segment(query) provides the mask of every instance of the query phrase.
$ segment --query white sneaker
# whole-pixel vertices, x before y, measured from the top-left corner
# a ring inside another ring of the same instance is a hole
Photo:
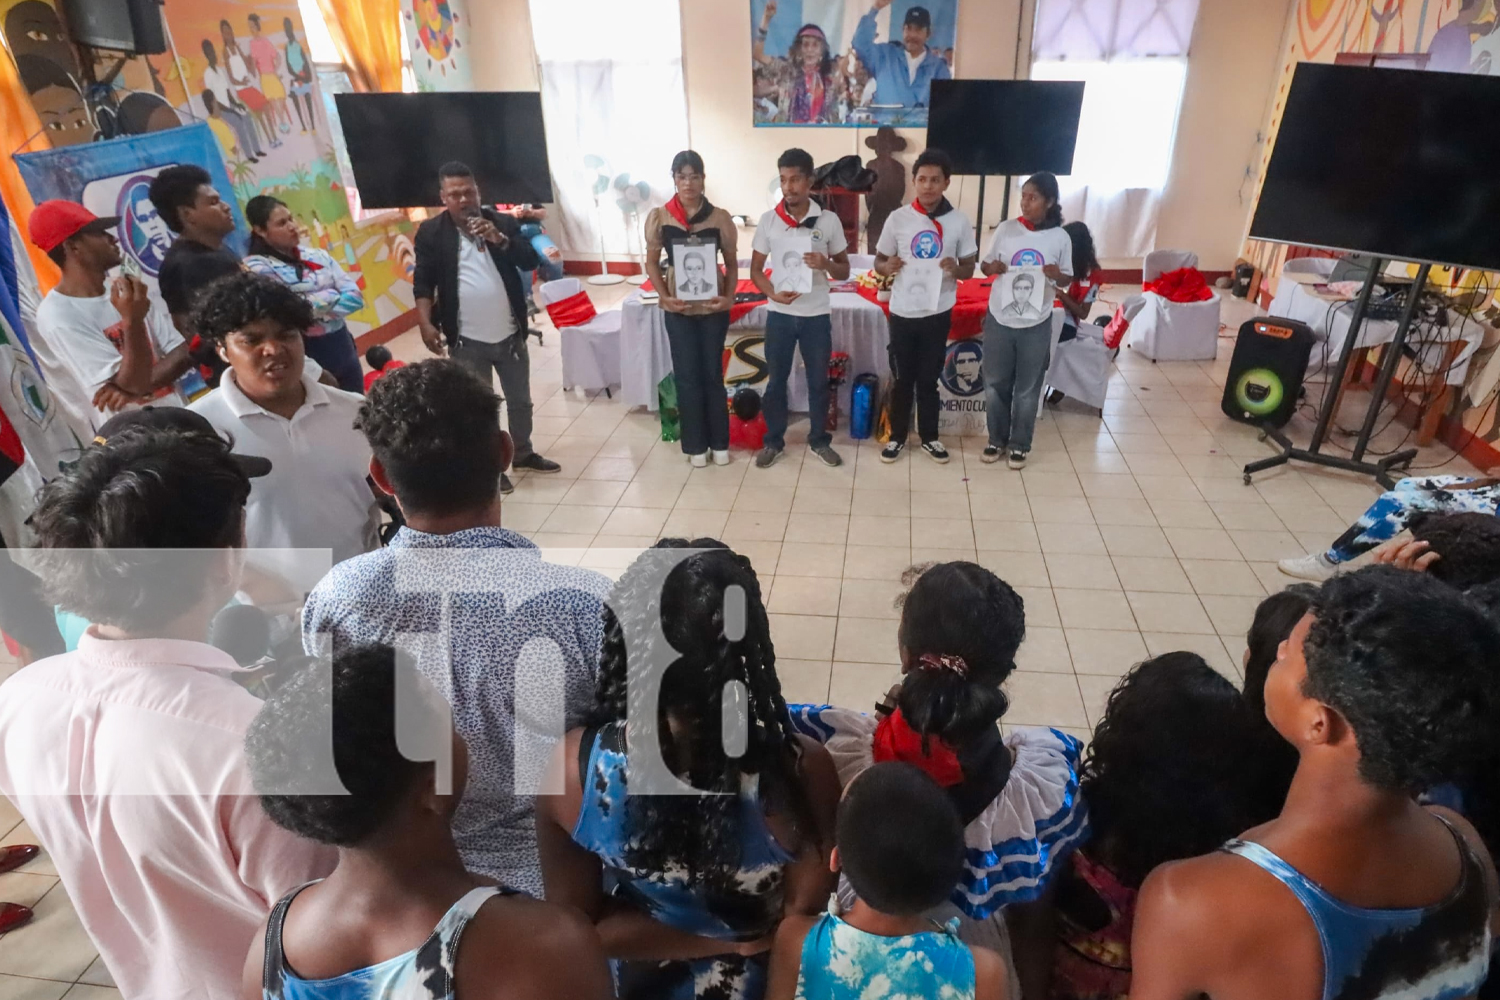
[[[713,450],[712,455],[713,463],[717,466],[726,466],[730,464],[730,454],[728,450]]]
[[[704,468],[707,466],[708,456],[706,452],[696,454],[689,456],[690,465],[694,468]]]
[[[1298,557],[1282,559],[1278,563],[1278,568],[1282,573],[1300,579],[1318,582],[1326,581],[1338,573],[1341,565],[1329,560],[1325,553],[1319,552]]]

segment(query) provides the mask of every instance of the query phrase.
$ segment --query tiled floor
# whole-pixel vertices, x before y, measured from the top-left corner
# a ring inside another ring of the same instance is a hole
[[[1014,585],[1026,601],[1028,636],[1008,688],[1012,704],[1006,723],[1054,725],[1086,738],[1119,676],[1144,657],[1172,650],[1194,650],[1237,682],[1246,626],[1259,599],[1288,583],[1274,560],[1326,546],[1378,492],[1367,478],[1304,467],[1282,467],[1242,483],[1241,465],[1272,452],[1253,429],[1226,419],[1218,408],[1232,341],[1221,337],[1217,362],[1154,364],[1123,350],[1102,416],[1067,403],[1042,415],[1029,467],[1020,473],[979,462],[983,439],[948,440],[954,461],[940,467],[918,453],[890,466],[878,462],[878,443],[835,439],[846,464],[832,470],[804,453],[806,421],[792,427],[787,457],[770,470],[756,470],[743,452],[726,468],[690,469],[676,444],[661,443],[654,415],[629,411],[616,399],[563,391],[556,336],[544,322],[548,340],[532,352],[536,448],[565,466],[560,476],[517,475],[517,490],[503,505],[506,525],[535,539],[553,559],[580,562],[616,576],[638,550],[663,535],[719,537],[753,559],[766,593],[782,682],[788,699],[870,707],[898,676],[894,601],[902,571],[915,562],[974,558]],[[0,939],[0,1000],[97,1000],[116,995],[44,856],[20,872],[0,877],[0,898],[37,904],[36,921]],[[411,362],[428,357],[414,332],[391,343],[395,355]],[[1369,397],[1351,392],[1340,424],[1355,427]],[[1231,331],[1253,313],[1243,302],[1228,300],[1222,317]],[[7,844],[30,839],[11,809],[2,807]],[[601,310],[631,291],[620,286],[589,290]],[[1450,459],[1448,448],[1427,449],[1415,464],[1427,467]],[[1390,450],[1407,431],[1398,425],[1376,441],[1376,450]],[[1310,426],[1299,416],[1289,430],[1305,442]],[[1473,471],[1460,459],[1443,471]]]

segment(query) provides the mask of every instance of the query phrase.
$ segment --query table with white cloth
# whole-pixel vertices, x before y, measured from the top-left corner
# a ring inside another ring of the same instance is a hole
[[[638,290],[623,301],[620,340],[622,393],[627,407],[643,406],[652,412],[658,409],[658,384],[673,370],[664,314],[655,302],[645,302]],[[831,295],[833,351],[848,353],[850,360],[848,375],[840,389],[840,412],[847,412],[848,396],[854,376],[870,372],[884,379],[890,372],[887,350],[889,339],[887,320],[883,309],[856,293],[836,292]],[[808,410],[806,373],[800,362],[794,363],[789,385],[789,410],[800,412]],[[764,330],[768,309],[763,302],[732,324],[729,340],[733,344],[741,334],[737,331]],[[763,349],[754,353],[760,359],[764,358]]]
[[[1309,326],[1317,340],[1309,363],[1308,374],[1320,372],[1326,366],[1336,365],[1352,323],[1356,302],[1318,294],[1309,283],[1293,280],[1283,274],[1267,315],[1297,320]],[[1462,385],[1465,379],[1470,359],[1481,344],[1485,331],[1481,325],[1469,321],[1455,328],[1439,328],[1435,336],[1426,331],[1419,340],[1415,324],[1408,338],[1408,347],[1418,351],[1425,369],[1432,371],[1447,366],[1446,382],[1450,385]],[[1366,349],[1390,343],[1395,337],[1399,323],[1393,320],[1367,318],[1362,325],[1355,348]],[[1449,347],[1458,339],[1465,345],[1451,362]]]
[[[628,407],[643,406],[652,412],[658,409],[658,384],[673,370],[663,311],[653,302],[645,302],[638,291],[623,302],[620,341],[622,394]],[[849,354],[848,374],[838,390],[838,412],[849,413],[849,397],[855,377],[869,372],[884,380],[891,374],[888,353],[889,329],[885,311],[877,304],[854,292],[834,292],[831,296],[832,350]],[[950,355],[939,384],[941,426],[945,433],[971,434],[983,432],[984,402],[982,380],[967,382],[953,377],[953,345],[961,341],[950,341]],[[761,303],[732,324],[727,342],[731,354],[726,382],[742,381],[758,387],[765,379],[755,368],[765,369],[763,335],[768,309]],[[806,373],[801,363],[794,363],[789,382],[789,411],[806,412],[808,405]],[[1054,357],[1063,323],[1063,309],[1053,307],[1051,336]],[[982,346],[982,336],[965,342]]]

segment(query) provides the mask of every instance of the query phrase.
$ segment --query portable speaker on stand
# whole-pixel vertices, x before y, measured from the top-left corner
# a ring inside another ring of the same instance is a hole
[[[1290,420],[1299,399],[1315,338],[1308,325],[1289,319],[1260,317],[1245,322],[1240,328],[1231,360],[1221,405],[1222,412],[1233,419],[1264,428],[1280,428]]]
[[[1270,437],[1290,455],[1295,446],[1280,430],[1295,412],[1316,338],[1308,325],[1294,320],[1272,317],[1260,317],[1244,322],[1238,334],[1221,403],[1222,412],[1233,419],[1260,427],[1263,438]],[[1251,483],[1251,470],[1247,469],[1243,480],[1247,484]]]

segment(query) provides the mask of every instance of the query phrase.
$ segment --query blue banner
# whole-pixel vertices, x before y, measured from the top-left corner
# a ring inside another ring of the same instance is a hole
[[[175,237],[157,215],[146,194],[151,179],[165,167],[193,163],[207,169],[217,190],[232,209],[237,227],[225,244],[242,256],[248,247],[249,230],[238,205],[218,142],[208,124],[199,122],[183,127],[13,156],[34,200],[64,199],[81,203],[99,216],[121,216],[118,236],[122,251],[136,258],[147,278],[155,278],[162,255]]]

